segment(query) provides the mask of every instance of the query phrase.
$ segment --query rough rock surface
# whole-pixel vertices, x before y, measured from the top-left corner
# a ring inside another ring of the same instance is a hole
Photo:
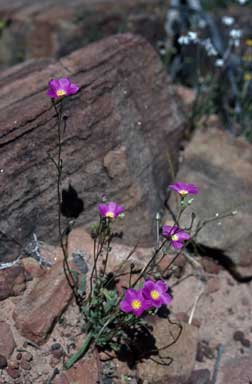
[[[0,67],[4,67],[33,58],[60,57],[89,43],[119,32],[131,32],[140,34],[152,42],[160,40],[164,34],[163,22],[165,6],[161,4],[159,0],[121,0],[120,5],[114,0],[43,0],[13,0],[9,2],[0,0],[0,17],[4,24],[0,36]]]
[[[243,357],[232,359],[231,359],[225,363],[222,367],[220,371],[219,377],[220,383],[238,384],[249,383],[251,381],[252,375],[252,355],[244,357]]]
[[[80,384],[94,384],[99,382],[99,378],[98,373],[97,364],[96,360],[94,356],[87,356],[86,358],[82,360],[77,363],[70,369],[64,373],[63,373],[53,381],[53,384],[73,384],[71,383]]]
[[[2,321],[0,321],[0,355],[6,358],[7,359],[10,357],[14,350],[16,346],[16,344],[10,327],[6,322]]]
[[[197,217],[201,219],[216,218],[216,220],[205,226],[199,234],[197,238],[198,242],[208,247],[222,250],[235,264],[246,267],[252,265],[252,202],[251,198],[252,184],[252,145],[241,139],[236,139],[224,132],[211,127],[207,130],[203,131],[197,131],[185,151],[183,163],[176,177],[176,180],[197,184],[200,188],[200,193],[195,199],[191,208],[186,211],[183,217],[182,223],[187,224],[191,221],[191,211],[196,213]],[[237,215],[225,218],[221,218],[222,213],[230,212],[230,215],[232,211],[237,211]],[[171,204],[174,208],[174,203],[172,199]]]
[[[158,355],[153,357],[158,363],[149,359],[138,365],[138,372],[140,377],[148,383],[161,384],[168,382],[172,384],[186,384],[192,372],[195,362],[197,343],[197,328],[187,324],[182,324],[182,332],[177,340],[177,336],[179,335],[179,329],[177,325],[171,325],[167,319],[158,319],[154,324],[153,335],[156,341],[155,345],[158,349],[163,348]],[[167,346],[172,343],[175,338],[176,341],[173,345]],[[160,356],[166,356],[163,358]]]
[[[0,301],[5,299],[9,297],[10,296],[17,296],[19,295],[25,290],[26,286],[26,281],[25,270],[23,266],[19,265],[16,265],[11,268],[8,268],[0,270]]]
[[[17,329],[20,331],[21,335],[39,344],[45,342],[49,333],[52,329],[54,324],[66,308],[72,297],[72,292],[65,277],[62,266],[62,262],[59,262],[52,267],[48,273],[41,278],[33,287],[29,292],[27,291],[20,302],[17,304],[13,315]]]
[[[5,78],[1,76],[1,86],[0,161],[2,170],[0,174],[1,212],[0,229],[8,235],[15,233],[15,238],[22,244],[35,232],[39,239],[53,242],[57,241],[57,228],[56,223],[57,213],[56,200],[55,169],[48,157],[48,151],[55,157],[57,149],[57,135],[55,113],[46,94],[48,78],[70,76],[80,87],[80,92],[66,101],[65,110],[69,118],[63,144],[63,188],[68,188],[69,182],[84,202],[86,211],[79,217],[79,223],[90,223],[97,214],[97,203],[104,190],[109,198],[120,202],[127,210],[124,228],[129,240],[141,239],[150,241],[155,214],[162,209],[167,185],[170,180],[170,159],[176,169],[178,150],[185,125],[174,95],[173,90],[161,62],[153,49],[144,39],[127,33],[106,39],[75,52],[60,61],[33,71],[31,64],[29,75],[20,67]],[[12,245],[5,241],[0,256],[1,261],[17,257]]]

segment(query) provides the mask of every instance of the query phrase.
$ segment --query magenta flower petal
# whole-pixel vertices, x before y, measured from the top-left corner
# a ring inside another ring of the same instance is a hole
[[[79,89],[79,87],[75,84],[71,83],[70,79],[68,78],[61,78],[59,79],[53,79],[49,81],[47,95],[52,98],[55,99],[62,98],[62,97],[77,93]]]
[[[59,87],[62,89],[63,89],[67,90],[71,85],[70,79],[68,78],[62,78],[58,80]]]
[[[104,217],[106,216],[107,209],[107,205],[102,203],[98,205],[98,209],[101,216]]]
[[[125,299],[129,301],[133,300],[137,295],[138,297],[138,291],[136,291],[136,290],[132,288],[128,288],[125,294]]]
[[[165,292],[167,291],[167,287],[166,283],[162,280],[159,280],[155,283],[156,285],[160,290],[160,291]]]
[[[173,248],[177,249],[181,249],[183,246],[183,241],[191,239],[189,234],[178,227],[176,226],[172,226],[166,225],[162,227],[162,236],[170,240],[173,247]]]
[[[172,245],[174,249],[182,249],[184,245],[182,242],[176,241],[172,241],[171,244]]]
[[[147,280],[144,284],[143,291],[143,295],[147,301],[148,302],[153,306],[157,308],[161,307],[161,305],[168,304],[170,303],[172,299],[170,295],[167,292],[167,287],[165,283],[161,280],[160,280],[156,282],[151,280]]]
[[[124,300],[120,302],[120,308],[123,312],[130,313],[132,311],[132,307],[130,305],[127,300]]]
[[[78,92],[79,91],[79,87],[77,85],[73,84],[71,84],[69,88],[69,92],[70,94],[74,94]]]
[[[123,300],[122,300],[120,304],[120,308],[122,311],[127,313],[131,312],[137,317],[141,316],[144,311],[150,308],[150,302],[143,297],[143,295],[142,290],[137,290],[130,288],[126,291],[126,292]]]
[[[101,217],[107,217],[111,219],[115,219],[117,217],[124,211],[124,208],[116,203],[114,202],[109,202],[106,204],[99,204],[98,207]]]
[[[187,184],[180,182],[176,182],[178,183],[171,184],[167,187],[172,190],[173,190],[182,196],[191,195],[195,195],[199,193],[199,188],[195,185],[191,184]]]
[[[176,232],[174,233],[177,234],[177,235],[179,239],[180,240],[185,241],[183,240],[188,240],[190,239],[190,235],[184,231],[182,230],[180,230],[176,233]]]

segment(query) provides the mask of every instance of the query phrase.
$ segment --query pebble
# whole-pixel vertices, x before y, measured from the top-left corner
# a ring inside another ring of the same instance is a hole
[[[7,374],[12,378],[15,379],[20,377],[20,373],[19,369],[16,369],[8,366],[6,369]]]
[[[19,367],[19,362],[13,359],[12,359],[8,361],[8,367],[15,369],[18,369]]]
[[[18,354],[17,352],[16,358],[17,360],[21,360],[22,358],[22,354],[20,351]]]
[[[188,384],[209,384],[210,382],[211,373],[210,372],[208,369],[201,369],[193,371]]]
[[[197,348],[196,360],[199,362],[203,362],[204,360],[204,358],[210,359],[214,359],[215,356],[214,351],[208,344],[208,342],[204,340],[203,340],[199,342]]]
[[[242,331],[238,330],[236,331],[235,331],[233,335],[233,339],[236,341],[238,341],[242,342],[244,339],[244,333]]]
[[[61,345],[62,344],[56,343],[51,346],[51,354],[52,354],[54,358],[59,359],[64,355],[64,351]]]
[[[30,363],[27,361],[23,359],[22,360],[20,364],[20,367],[24,370],[31,370],[32,367]]]
[[[28,362],[31,362],[33,360],[33,356],[32,353],[31,353],[27,351],[25,351],[24,353],[23,351],[22,359]]]

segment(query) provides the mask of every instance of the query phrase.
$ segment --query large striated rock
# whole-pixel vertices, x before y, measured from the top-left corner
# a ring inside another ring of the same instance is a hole
[[[33,64],[29,64],[29,74],[22,66],[1,78],[0,105],[1,116],[0,131],[0,162],[2,170],[0,174],[1,212],[0,229],[7,235],[15,233],[15,237],[21,244],[30,239],[32,232],[36,233],[39,240],[53,242],[57,241],[57,217],[56,176],[55,167],[48,158],[48,151],[55,157],[57,152],[57,135],[55,113],[46,94],[47,82],[52,77],[70,76],[80,87],[80,93],[66,100],[65,111],[69,118],[63,144],[63,188],[68,188],[69,182],[84,202],[86,210],[79,218],[79,223],[89,224],[97,215],[97,203],[103,193],[124,205],[127,211],[124,225],[129,241],[140,239],[150,241],[156,212],[162,209],[168,183],[171,177],[171,162],[175,168],[178,151],[185,124],[175,99],[172,86],[156,53],[146,41],[139,37],[128,34],[112,37],[75,52],[58,62],[47,65],[43,63],[33,71]],[[16,257],[12,243],[2,241],[0,260],[12,259]]]
[[[89,43],[119,32],[131,32],[140,34],[152,42],[156,42],[164,36],[164,14],[165,4],[161,4],[160,0],[121,0],[119,5],[115,0],[43,0],[13,0],[7,4],[5,0],[0,0],[0,16],[3,24],[0,37],[0,67],[4,67],[33,58],[58,57],[64,55]]]
[[[25,270],[23,266],[21,265],[16,265],[12,267],[0,270],[0,301],[5,299],[9,297],[10,296],[17,296],[19,295],[25,290],[26,286],[26,279]]]
[[[61,261],[52,267],[35,285],[30,292],[26,292],[21,301],[17,304],[13,316],[15,321],[16,327],[23,336],[39,344],[45,341],[54,324],[66,308],[72,297],[72,292],[65,277]]]
[[[200,189],[200,193],[195,199],[191,207],[184,214],[182,220],[182,224],[188,224],[191,220],[191,211],[195,212],[198,219],[205,220],[203,219],[215,218],[216,220],[208,223],[200,232],[197,237],[198,242],[208,247],[220,249],[237,265],[246,267],[252,264],[252,202],[251,198],[252,184],[252,145],[241,139],[235,139],[227,133],[210,127],[210,129],[203,131],[197,131],[185,151],[183,164],[180,169],[176,177],[177,180],[198,185]],[[231,216],[224,218],[220,217],[227,212]],[[171,200],[171,205],[175,207],[173,200]],[[231,214],[237,210],[236,216]]]

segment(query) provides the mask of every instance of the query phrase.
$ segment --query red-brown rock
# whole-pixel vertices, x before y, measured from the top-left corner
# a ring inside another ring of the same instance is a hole
[[[6,23],[1,32],[0,49],[0,67],[5,67],[32,58],[59,57],[101,38],[124,31],[128,31],[142,35],[150,41],[155,42],[164,35],[163,20],[166,5],[162,7],[159,0],[148,0],[147,2],[135,0],[121,0],[119,6],[116,0],[70,0],[61,0],[60,3],[50,0],[13,0],[8,3],[0,1],[0,18]]]
[[[15,323],[17,328],[23,336],[37,343],[43,343],[46,339],[54,324],[68,305],[72,297],[72,292],[66,280],[61,261],[52,267],[45,276],[38,281],[30,292],[25,294],[22,299],[17,305],[14,314]]]
[[[71,368],[54,379],[53,384],[72,384],[70,383],[79,384],[96,384],[99,380],[97,364],[96,360],[94,356],[88,356],[78,362]]]
[[[226,362],[222,366],[220,370],[219,377],[220,382],[224,383],[235,384],[243,384],[244,382],[249,384],[249,379],[251,379],[252,377],[252,355],[250,354],[249,356],[230,359]]]
[[[31,240],[30,233],[35,231],[39,241],[55,242],[58,240],[56,182],[55,168],[48,158],[48,152],[56,156],[57,138],[55,112],[46,94],[48,80],[53,77],[70,76],[80,87],[80,92],[66,101],[66,112],[69,117],[63,144],[63,178],[62,187],[67,189],[70,182],[80,198],[84,200],[86,211],[78,218],[78,223],[88,225],[98,219],[97,204],[102,193],[124,205],[127,211],[122,227],[125,231],[125,241],[134,241],[139,238],[150,242],[153,234],[155,213],[162,210],[170,177],[170,159],[175,169],[180,142],[185,127],[183,118],[174,96],[174,91],[163,66],[156,53],[148,43],[140,37],[129,34],[114,36],[75,52],[57,63],[42,67],[39,71],[31,68],[29,74],[22,72],[22,67],[12,72],[11,76],[1,77],[0,106],[1,115],[0,130],[0,161],[3,171],[0,175],[1,211],[0,229],[8,235],[15,233],[16,239],[22,244]],[[12,259],[16,256],[7,252],[8,244],[4,241],[5,249],[1,249],[1,260]]]
[[[251,177],[252,171],[252,145],[241,138],[234,139],[226,132],[219,130],[214,126],[210,126],[207,130],[197,131],[186,149],[184,155],[184,161],[177,175],[177,180],[198,185],[200,189],[200,194],[196,196],[191,207],[184,212],[181,222],[182,226],[187,226],[191,221],[191,212],[195,213],[197,218],[194,222],[196,226],[197,220],[216,218],[208,223],[199,233],[196,240],[203,245],[216,250],[215,256],[219,263],[227,267],[228,262],[217,251],[222,250],[236,266],[245,266],[244,275],[251,276],[251,270],[247,267],[252,266],[252,204],[251,199],[252,181]],[[229,213],[229,217],[222,217],[223,213]],[[171,206],[176,207],[172,196]]]
[[[6,371],[9,376],[14,379],[19,378],[21,374],[20,373],[19,369],[16,369],[11,367],[7,367]]]
[[[15,265],[12,267],[0,270],[0,301],[5,299],[9,297],[10,296],[17,296],[19,295],[25,290],[26,286],[26,281],[25,270],[22,265]]]
[[[194,367],[196,355],[197,343],[197,329],[189,324],[182,323],[182,332],[179,338],[177,338],[179,330],[178,326],[170,324],[167,319],[159,319],[154,324],[153,334],[156,340],[155,345],[158,348],[163,348],[162,353],[160,350],[160,356],[156,356],[154,357],[157,362],[147,359],[143,362],[138,364],[138,372],[141,379],[154,384],[158,384],[169,383],[174,384],[178,383],[183,384],[187,383]],[[174,339],[178,339],[175,343],[169,346]],[[162,356],[166,356],[163,359]]]
[[[2,321],[0,321],[0,355],[4,356],[7,360],[10,357],[14,350],[16,346],[16,344],[10,327],[6,322]]]

